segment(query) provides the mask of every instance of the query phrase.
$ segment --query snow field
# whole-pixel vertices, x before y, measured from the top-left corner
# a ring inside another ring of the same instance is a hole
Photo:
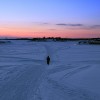
[[[99,65],[100,67],[100,55],[99,50],[100,52],[100,46],[90,45],[77,45],[77,42],[38,42],[18,41],[12,41],[12,43],[10,44],[6,44],[0,45],[0,100],[99,100],[100,98],[100,88],[99,83],[100,85],[100,80],[99,76],[100,70]],[[46,57],[49,55],[51,58],[51,62],[49,66],[46,63]]]

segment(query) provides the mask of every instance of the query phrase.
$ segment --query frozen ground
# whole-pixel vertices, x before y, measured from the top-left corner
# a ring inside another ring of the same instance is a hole
[[[77,42],[38,42],[18,41],[13,41],[9,44],[0,44],[0,100],[100,100],[100,70],[100,46],[98,45],[77,45]],[[46,55],[50,55],[51,59],[51,62],[50,66],[46,65]]]

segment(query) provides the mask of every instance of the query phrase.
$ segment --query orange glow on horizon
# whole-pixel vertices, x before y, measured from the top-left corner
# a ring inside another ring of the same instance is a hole
[[[89,38],[94,37],[100,37],[99,30],[93,30],[77,29],[67,29],[56,27],[55,28],[53,31],[52,27],[50,31],[50,26],[46,25],[48,26],[29,25],[22,25],[24,24],[18,25],[20,24],[16,25],[18,24],[13,25],[11,24],[12,25],[7,26],[9,25],[0,25],[0,37],[59,37],[74,38],[86,38],[87,36],[87,38],[91,37]]]

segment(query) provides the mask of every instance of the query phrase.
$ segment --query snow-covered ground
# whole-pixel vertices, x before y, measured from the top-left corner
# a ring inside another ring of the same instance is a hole
[[[100,46],[98,45],[78,45],[77,42],[32,42],[16,40],[12,40],[11,43],[0,44],[0,100],[100,100],[100,70]],[[51,61],[50,65],[46,65],[46,58],[48,55],[51,57]]]

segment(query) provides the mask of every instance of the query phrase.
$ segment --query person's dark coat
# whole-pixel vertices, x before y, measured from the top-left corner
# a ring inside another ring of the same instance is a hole
[[[50,62],[50,58],[51,57],[47,56],[47,63],[49,66]]]

